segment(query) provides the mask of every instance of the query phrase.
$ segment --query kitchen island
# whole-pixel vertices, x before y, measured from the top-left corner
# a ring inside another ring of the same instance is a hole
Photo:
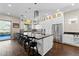
[[[44,55],[53,47],[53,34],[45,35],[39,34],[41,33],[34,33],[36,39],[35,40],[37,43],[38,53],[43,56]]]
[[[36,38],[39,38],[36,40],[38,44],[37,45],[39,54],[41,55],[45,55],[53,46],[53,34],[49,34],[51,35],[45,35],[39,36],[41,35],[36,35]]]

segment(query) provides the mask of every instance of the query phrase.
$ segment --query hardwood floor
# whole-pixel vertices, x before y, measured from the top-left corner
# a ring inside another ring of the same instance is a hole
[[[58,43],[54,43],[54,45],[52,49],[45,55],[48,56],[79,56],[79,47],[76,47],[64,44]]]
[[[22,46],[18,44],[19,43],[14,40],[7,40],[5,41],[0,41],[0,56],[27,56],[27,51],[26,53]],[[58,43],[54,43],[54,44],[53,48],[44,56],[79,56],[79,48],[77,47],[75,47],[71,46]]]
[[[20,47],[22,46],[18,44],[19,43],[14,40],[7,40],[5,41],[1,41],[0,44],[0,56],[26,56],[27,54],[23,48],[24,47]]]

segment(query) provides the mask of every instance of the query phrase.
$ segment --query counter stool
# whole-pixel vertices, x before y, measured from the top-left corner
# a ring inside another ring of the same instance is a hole
[[[23,44],[25,51],[28,51],[26,50],[30,47],[28,47],[30,42],[31,41],[27,35],[24,36],[26,36],[24,42],[23,41],[24,46]]]
[[[29,54],[30,56],[30,52],[32,48],[32,56],[36,56],[38,53],[37,42],[33,41],[34,38],[35,40],[35,37],[29,37],[32,38],[32,41],[29,43],[29,49],[28,54],[29,52],[28,56]],[[35,50],[35,48],[36,48],[36,49]]]
[[[19,44],[20,43],[22,45],[24,39],[24,35],[22,34],[20,34]]]
[[[18,43],[20,39],[20,33],[16,33],[15,35],[15,39],[16,39]]]

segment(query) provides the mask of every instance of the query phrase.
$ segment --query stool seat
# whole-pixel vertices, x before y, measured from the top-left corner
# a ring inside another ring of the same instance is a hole
[[[37,42],[31,42],[30,45],[30,47],[34,47],[37,46]]]

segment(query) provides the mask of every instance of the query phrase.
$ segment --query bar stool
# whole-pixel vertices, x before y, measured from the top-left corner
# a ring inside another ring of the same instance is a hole
[[[32,50],[32,56],[36,56],[38,53],[37,43],[38,42],[32,41],[29,43],[29,49],[28,53],[30,54],[31,48]],[[33,39],[31,40],[35,39],[35,37],[30,37]],[[36,48],[36,49],[35,50],[35,48]]]
[[[22,46],[22,43],[24,39],[24,35],[22,34],[20,34],[19,42]]]
[[[35,39],[35,37],[31,37],[27,35],[24,35],[19,33],[17,36],[17,40],[22,46],[23,44],[23,46],[26,52],[27,50],[28,52],[28,54],[29,56],[32,48],[32,54],[33,56],[38,54],[37,42],[33,40]],[[36,48],[36,49],[35,50],[35,48]]]
[[[24,46],[24,49],[27,51],[30,41],[33,41],[29,39],[28,35],[25,35],[24,42],[23,41]]]
[[[16,33],[15,35],[15,39],[19,42],[20,37],[20,33]]]

